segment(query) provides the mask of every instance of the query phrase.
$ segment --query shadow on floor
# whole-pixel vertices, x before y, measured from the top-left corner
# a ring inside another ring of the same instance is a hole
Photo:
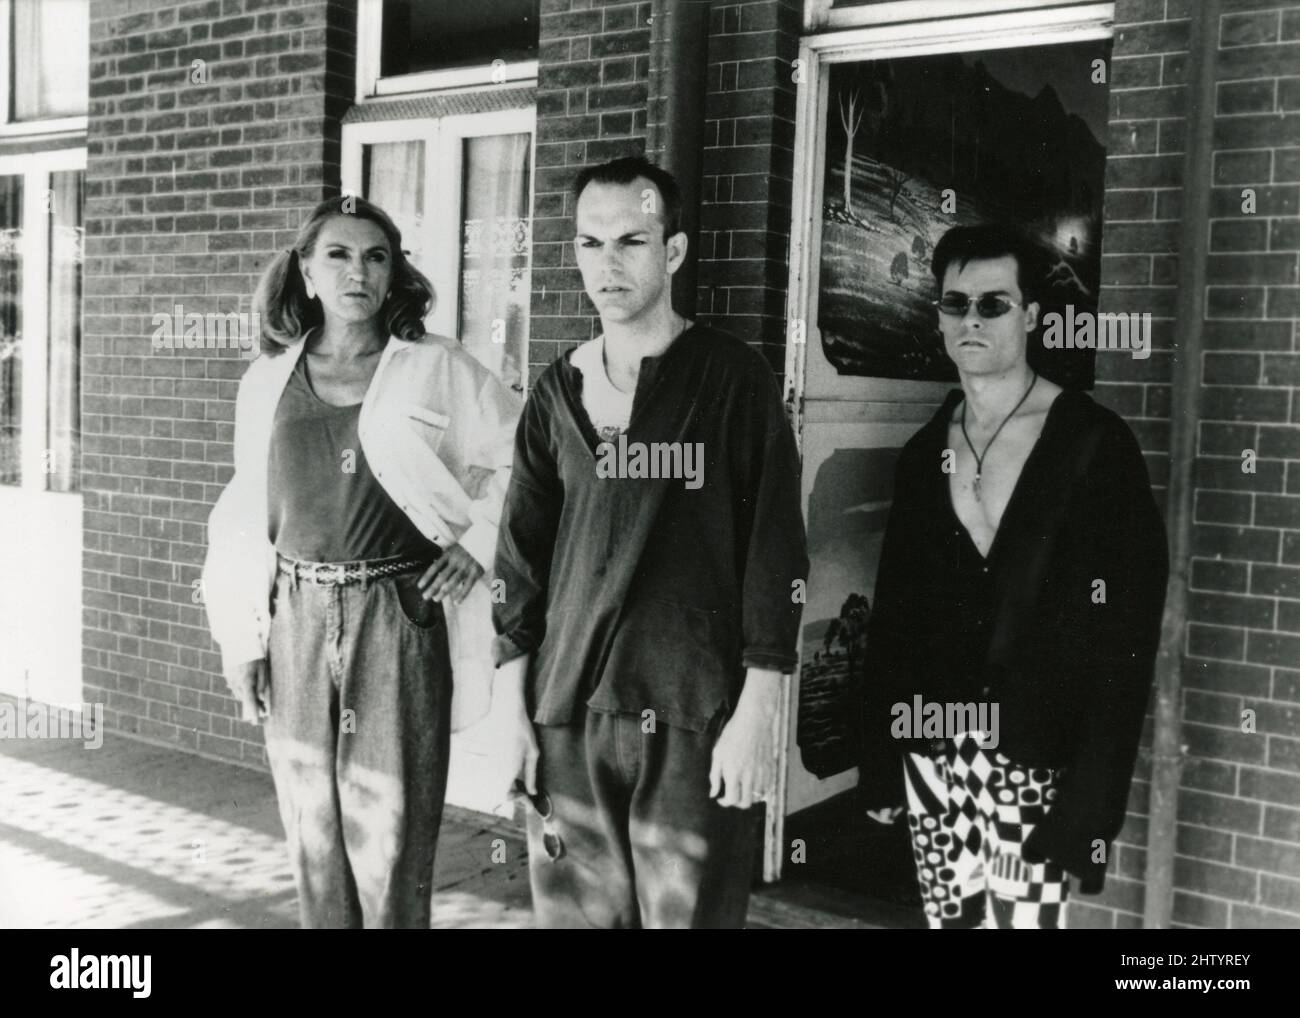
[[[269,774],[142,742],[108,730],[99,749],[88,749],[75,740],[0,739],[0,928],[114,929],[121,928],[296,928],[296,896]],[[445,811],[435,872],[432,925],[436,928],[524,928],[532,925],[525,840],[513,823],[449,806]],[[909,918],[863,896],[799,876],[754,893],[748,924],[750,928],[874,927],[912,925]]]
[[[271,781],[267,774],[136,741],[107,731],[100,749],[85,749],[79,741],[4,739],[0,749],[0,928],[296,928],[296,898]],[[434,927],[529,926],[531,921],[524,842],[505,825],[492,826],[476,814],[449,809],[443,825],[435,874]]]

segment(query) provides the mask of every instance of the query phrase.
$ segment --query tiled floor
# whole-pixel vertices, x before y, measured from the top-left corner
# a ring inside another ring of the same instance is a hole
[[[77,741],[0,739],[0,928],[295,928],[296,899],[269,775],[151,745],[107,732],[101,748],[90,750]],[[434,927],[529,927],[531,923],[525,844],[509,824],[449,807],[442,829],[435,875]],[[886,919],[845,918],[843,903],[816,890],[787,885],[753,896],[749,926],[757,928],[894,925]],[[819,912],[824,908],[842,912],[840,917]]]

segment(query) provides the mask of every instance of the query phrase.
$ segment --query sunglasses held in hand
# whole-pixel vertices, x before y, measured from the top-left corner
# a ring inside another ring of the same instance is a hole
[[[973,301],[969,295],[954,291],[943,294],[942,298],[931,302],[941,313],[963,318],[973,303],[980,318],[989,319],[1000,317],[1015,308],[1025,306],[1023,302],[1016,302],[1004,294],[998,293],[989,293],[981,295]]]
[[[564,854],[564,845],[560,836],[554,829],[553,808],[549,795],[542,789],[535,795],[528,793],[522,781],[516,779],[513,788],[513,793],[528,800],[543,822],[543,846],[551,862],[557,862]]]

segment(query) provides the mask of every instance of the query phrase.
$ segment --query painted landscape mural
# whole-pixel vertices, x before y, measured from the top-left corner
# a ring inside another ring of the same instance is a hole
[[[1051,292],[1042,312],[1073,303],[1076,309],[1095,310],[1099,281],[1107,90],[1104,74],[1109,42],[1100,42],[842,64],[832,68],[825,128],[826,150],[818,323],[824,355],[840,374],[916,380],[956,380],[955,370],[943,351],[930,301],[937,296],[928,268],[935,242],[953,225],[1005,220],[1023,227],[1038,242],[1050,274]],[[1091,387],[1092,363],[1089,351],[1045,351],[1031,343],[1040,371],[1064,385]]]

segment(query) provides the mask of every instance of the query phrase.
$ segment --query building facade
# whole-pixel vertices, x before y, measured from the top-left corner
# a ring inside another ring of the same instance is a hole
[[[759,347],[781,382],[802,448],[813,568],[802,667],[790,691],[781,762],[786,781],[768,816],[767,877],[801,864],[789,847],[803,815],[852,798],[852,758],[806,722],[853,687],[849,599],[870,594],[872,530],[888,505],[891,457],[953,384],[924,359],[871,350],[870,337],[890,335],[881,306],[908,307],[924,295],[926,252],[946,216],[1037,215],[1035,201],[1056,211],[1065,267],[1096,310],[1150,315],[1147,357],[1123,349],[1058,363],[1131,423],[1162,500],[1170,477],[1182,233],[1188,139],[1201,130],[1208,195],[1191,527],[1178,720],[1182,753],[1173,862],[1173,923],[1203,927],[1300,926],[1300,191],[1300,3],[1224,0],[1213,28],[1212,120],[1206,121],[1191,0],[921,2],[504,0],[467,5],[395,0],[9,0],[7,51],[18,72],[0,133],[0,213],[6,220],[0,543],[4,564],[36,579],[0,594],[8,661],[0,669],[0,691],[41,700],[103,702],[111,729],[187,751],[265,766],[260,730],[241,721],[222,681],[198,586],[208,511],[230,474],[235,389],[248,361],[243,323],[259,273],[319,199],[350,189],[387,207],[439,295],[429,328],[455,336],[521,393],[542,368],[599,327],[573,261],[570,184],[578,167],[631,152],[693,167],[695,278],[682,299],[695,316]],[[1104,895],[1074,904],[1072,926],[1139,926],[1146,889],[1152,742],[1149,731]],[[1034,116],[1052,138],[1086,125],[1087,143],[1017,149]],[[832,569],[840,538],[867,550],[853,577]],[[1024,201],[993,178],[1042,160],[1050,172],[1017,184]],[[843,263],[879,275],[873,290],[834,282]],[[213,322],[231,322],[227,339],[213,341]],[[1060,77],[1077,64],[1090,79]]]

